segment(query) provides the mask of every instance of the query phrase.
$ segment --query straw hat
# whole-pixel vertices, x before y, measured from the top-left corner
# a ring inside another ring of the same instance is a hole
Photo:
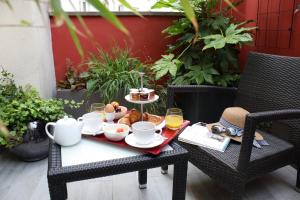
[[[241,134],[239,135],[242,135],[244,130],[244,126],[246,118],[246,117],[249,113],[248,111],[240,107],[230,107],[225,109],[221,117],[219,122],[206,125],[209,130],[211,131],[212,126],[215,125],[219,125],[224,127],[225,128],[232,128],[240,132]],[[222,135],[230,137],[231,139],[241,143],[242,141],[242,136],[229,136],[224,133]],[[255,139],[258,140],[263,140],[263,139],[262,135],[257,132],[255,132]]]

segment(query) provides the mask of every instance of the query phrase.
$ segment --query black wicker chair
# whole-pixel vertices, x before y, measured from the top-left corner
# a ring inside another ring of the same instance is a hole
[[[247,65],[242,75],[239,86],[237,90],[232,90],[224,89],[225,92],[237,93],[234,105],[247,109],[250,113],[246,118],[244,134],[242,144],[238,144],[231,142],[224,153],[183,143],[179,143],[188,150],[190,154],[190,162],[192,163],[232,193],[232,199],[242,199],[244,190],[245,184],[256,177],[272,171],[287,165],[294,164],[298,169],[296,187],[300,189],[300,100],[300,58],[288,57],[257,53],[251,52],[249,56]],[[188,92],[195,92],[206,95],[210,89],[216,91],[216,87],[202,86],[168,86],[168,107],[174,106],[174,98],[177,93]],[[254,133],[258,126],[262,122],[272,122],[273,131],[268,133],[260,131],[270,145],[259,149],[252,147]],[[198,112],[202,112],[200,107]]]

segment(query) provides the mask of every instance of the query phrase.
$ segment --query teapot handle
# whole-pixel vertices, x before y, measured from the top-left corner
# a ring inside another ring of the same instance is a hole
[[[52,122],[50,122],[46,124],[45,129],[46,133],[50,139],[54,140],[54,136],[50,134],[50,132],[48,130],[48,126],[51,125],[55,127],[56,123]]]

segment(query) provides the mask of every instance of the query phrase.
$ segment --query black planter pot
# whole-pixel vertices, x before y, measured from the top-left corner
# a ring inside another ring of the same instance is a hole
[[[232,106],[234,104],[235,94],[233,93],[226,92],[226,88],[220,87],[215,87],[206,92],[196,93],[179,93],[175,95],[175,105],[183,110],[184,118],[190,120],[191,123],[202,122],[210,123],[219,121],[221,115],[225,108]]]
[[[73,100],[77,102],[81,102],[84,101],[84,103],[77,109],[72,109],[66,106],[64,109],[66,113],[70,114],[71,115],[75,118],[81,117],[84,114],[88,112],[92,103],[98,103],[103,102],[103,98],[102,100],[100,93],[94,93],[90,96],[87,95],[87,91],[86,89],[78,90],[62,89],[58,89],[57,92],[56,97],[59,99]],[[127,106],[128,102],[125,101],[124,97],[125,95],[122,89],[121,89],[117,96],[115,100],[119,102],[121,106],[122,105]]]
[[[23,161],[30,162],[36,161],[44,159],[48,157],[49,142],[48,137],[45,132],[45,123],[37,121],[36,122],[32,122],[28,124],[28,129],[27,133],[23,136],[23,143],[18,145],[11,149],[9,151]]]
[[[81,116],[89,110],[90,106],[92,103],[101,102],[101,98],[100,95],[94,94],[92,94],[89,98],[86,91],[86,89],[78,90],[62,89],[58,89],[57,92],[56,96],[58,99],[73,100],[77,102],[81,102],[84,101],[82,105],[77,109],[72,109],[66,106],[64,107],[65,112],[71,115],[75,118],[77,118]]]

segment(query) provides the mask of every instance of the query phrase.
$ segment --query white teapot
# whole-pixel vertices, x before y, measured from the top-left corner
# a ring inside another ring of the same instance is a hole
[[[73,118],[70,118],[66,116],[62,119],[59,119],[56,123],[52,122],[47,123],[45,127],[45,130],[48,136],[58,144],[62,146],[69,146],[73,145],[77,143],[81,140],[81,131],[83,126],[83,122],[80,122],[80,121]],[[52,135],[49,133],[48,128],[50,125],[54,126],[54,134]]]

